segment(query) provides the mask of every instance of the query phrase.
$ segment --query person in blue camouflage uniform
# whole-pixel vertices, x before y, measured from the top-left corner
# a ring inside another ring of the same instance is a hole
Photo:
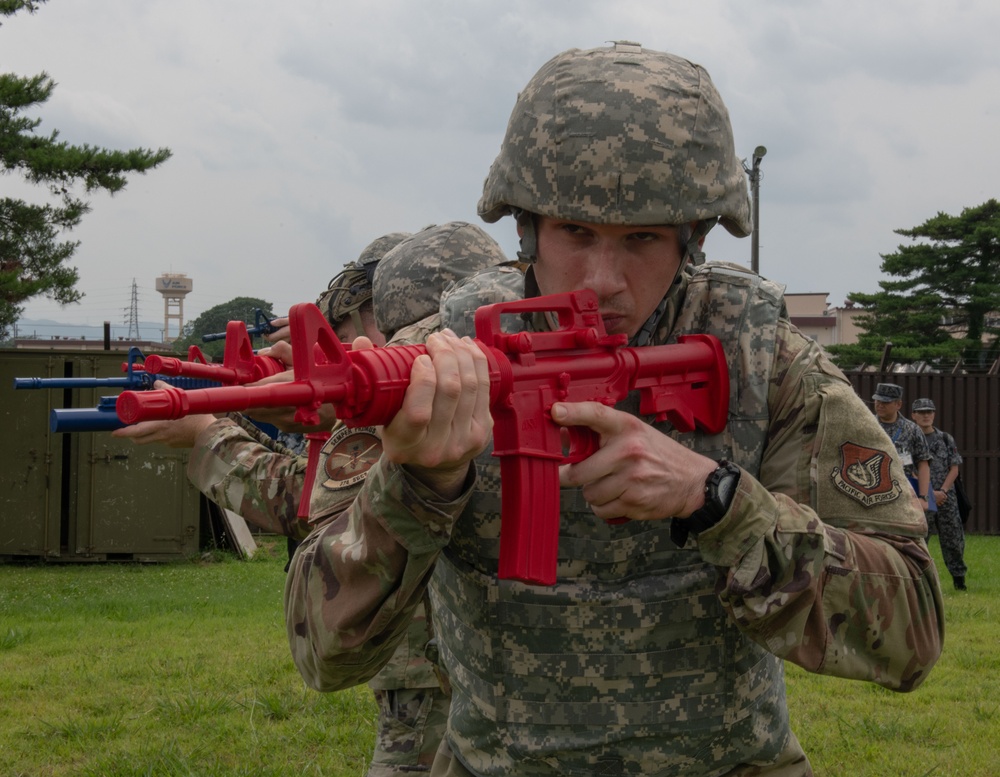
[[[596,402],[552,402],[547,412],[559,425],[589,427],[600,439],[599,449],[582,461],[561,465],[557,578],[552,587],[498,579],[500,468],[491,447],[489,367],[468,326],[486,284],[466,282],[442,296],[442,329],[426,338],[427,353],[414,360],[402,408],[382,431],[382,452],[352,505],[307,539],[286,580],[286,621],[293,659],[309,686],[325,689],[350,686],[379,668],[401,639],[410,612],[430,593],[439,655],[453,690],[448,729],[431,775],[688,775],[692,777],[808,776],[812,770],[790,726],[784,686],[783,659],[814,671],[910,692],[924,680],[940,654],[943,635],[941,590],[925,541],[926,521],[909,490],[898,454],[838,368],[787,320],[782,287],[734,264],[703,262],[703,239],[716,222],[738,237],[750,231],[749,196],[725,107],[704,69],[678,57],[621,41],[607,48],[566,51],[545,64],[518,96],[499,155],[486,180],[478,211],[488,223],[513,214],[529,268],[521,293],[533,296],[591,288],[606,330],[640,347],[675,343],[682,334],[717,335],[729,366],[728,424],[722,434],[680,433],[667,422],[640,415],[634,396],[612,408]],[[549,323],[541,314],[517,325],[543,331]]]
[[[172,421],[145,421],[114,433],[140,443],[155,442],[194,448],[188,466],[189,479],[214,502],[237,513],[256,526],[285,536],[296,545],[355,498],[367,456],[378,457],[378,450],[350,458],[354,469],[345,474],[337,452],[361,450],[356,441],[366,438],[367,429],[354,430],[338,425],[320,455],[319,473],[313,486],[308,520],[296,516],[306,470],[304,454],[270,438],[236,413],[221,419],[201,414]],[[341,339],[348,343],[360,335],[382,346],[388,333],[401,341],[421,341],[439,325],[440,293],[473,273],[490,267],[503,281],[492,284],[494,291],[513,286],[512,278],[520,278],[522,272],[508,263],[498,244],[478,226],[458,221],[428,227],[416,233],[391,233],[372,242],[359,257],[334,278],[316,302]],[[450,700],[447,682],[424,652],[432,634],[422,606],[410,618],[406,638],[381,670],[366,679],[373,692],[378,710],[376,741],[367,777],[387,777],[428,771],[445,728]],[[287,319],[276,319],[279,329],[269,339],[280,344],[288,337]],[[281,410],[263,417],[287,426],[290,411]],[[288,351],[276,345],[270,355],[283,355]]]
[[[956,590],[967,590],[966,579],[968,569],[964,559],[965,540],[963,524],[959,513],[954,484],[959,475],[959,468],[963,461],[952,435],[935,427],[936,406],[930,398],[918,398],[911,405],[911,418],[920,428],[924,435],[930,454],[930,481],[934,494],[937,510],[926,512],[929,534],[938,533],[943,558]]]
[[[930,463],[931,455],[924,435],[915,423],[901,414],[903,389],[898,384],[888,383],[879,383],[872,397],[875,413],[882,428],[889,437],[897,451],[904,466],[904,471],[913,488],[923,510],[932,512],[937,509],[930,488]]]

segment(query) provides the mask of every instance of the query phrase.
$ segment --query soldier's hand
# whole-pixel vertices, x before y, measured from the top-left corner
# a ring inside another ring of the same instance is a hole
[[[257,351],[257,355],[262,356],[268,356],[284,363],[287,367],[291,368],[293,363],[292,350],[291,343],[284,340],[280,340],[271,346],[262,348]],[[260,382],[275,382],[266,378]],[[292,380],[289,376],[286,380]],[[277,376],[269,376],[272,378]]]
[[[597,516],[606,520],[622,517],[638,520],[658,519],[675,516],[686,517],[704,504],[704,485],[708,476],[717,466],[716,462],[686,448],[634,416],[596,402],[554,403],[551,412],[553,420],[566,427],[583,426],[592,429],[600,438],[600,448],[585,460],[560,466],[560,486],[581,487],[583,496]]]
[[[492,430],[492,419],[489,409],[489,373],[486,358],[481,349],[469,338],[460,339],[448,330],[430,335],[427,341],[427,353],[415,359],[402,407],[390,424],[383,428],[383,450],[390,461],[407,466],[408,471],[444,498],[454,498],[459,494],[468,474],[469,464],[487,446]]]
[[[271,343],[286,342],[290,342],[290,330],[288,317],[275,318],[269,323],[277,329],[274,332],[264,335],[264,339]]]
[[[112,431],[112,437],[130,439],[135,443],[140,445],[158,443],[174,448],[193,448],[199,434],[218,419],[213,415],[200,414],[187,416],[174,420],[163,420],[145,421]]]

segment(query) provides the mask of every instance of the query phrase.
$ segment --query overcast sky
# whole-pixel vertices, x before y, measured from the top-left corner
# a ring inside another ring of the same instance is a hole
[[[236,296],[264,297],[281,313],[297,301],[312,300],[338,270],[377,235],[452,220],[478,221],[475,208],[486,172],[497,152],[516,93],[548,58],[569,47],[590,48],[625,39],[684,56],[707,67],[730,109],[739,154],[749,157],[757,144],[767,146],[761,185],[760,271],[796,292],[828,292],[831,305],[841,305],[849,292],[878,290],[880,256],[905,241],[892,230],[916,226],[940,211],[954,213],[997,196],[1000,185],[1000,4],[993,0],[780,0],[675,2],[671,0],[509,0],[503,3],[468,0],[292,0],[51,0],[35,14],[20,13],[0,26],[0,71],[29,76],[45,70],[59,84],[40,113],[42,133],[58,128],[64,141],[121,149],[170,147],[174,156],[157,170],[133,178],[121,194],[93,196],[93,210],[70,236],[82,242],[72,262],[80,269],[83,303],[63,309],[44,299],[29,302],[24,316],[80,323],[121,322],[136,279],[141,320],[162,320],[163,303],[153,283],[164,272],[187,273],[195,284],[185,306],[185,319]],[[707,240],[708,257],[750,264],[750,239],[732,240],[720,227]],[[41,201],[44,193],[9,176],[0,178],[3,194]],[[508,218],[486,228],[512,256],[516,248],[512,222]]]

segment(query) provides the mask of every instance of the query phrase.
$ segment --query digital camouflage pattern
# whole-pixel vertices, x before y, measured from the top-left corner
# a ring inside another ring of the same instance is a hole
[[[354,684],[366,681],[375,691],[380,711],[375,753],[368,773],[369,777],[380,777],[428,768],[444,734],[450,703],[450,689],[442,672],[426,655],[427,645],[434,632],[427,617],[429,602],[425,597],[416,607],[402,638],[386,661],[383,655],[377,663],[356,668]],[[298,600],[291,598],[288,592],[300,588],[312,570],[320,549],[321,532],[316,532],[304,542],[290,568],[286,592],[286,619],[293,656],[308,647],[308,641],[297,636],[308,627]],[[522,275],[518,268],[504,265],[495,267],[459,282],[442,296],[441,305],[465,284],[488,287],[491,301],[509,301],[521,298]],[[436,313],[400,329],[391,341],[393,345],[423,343],[428,335],[441,328],[441,315]],[[339,498],[318,482],[314,487],[311,505],[313,514],[325,516],[323,521],[338,522],[337,512],[347,506],[343,495]],[[319,690],[329,690],[333,688],[323,675],[306,677],[307,684]],[[300,660],[312,660],[303,654]]]
[[[520,264],[507,264],[497,266],[478,273],[466,279],[459,284],[446,290],[442,295],[440,306],[441,317],[449,322],[449,327],[454,327],[457,334],[475,337],[474,316],[476,310],[467,308],[467,301],[470,297],[480,300],[482,305],[516,301],[524,298],[525,276]]]
[[[317,532],[318,558],[285,590],[294,660],[307,682],[332,687],[351,685],[364,667],[376,665],[389,654],[410,609],[423,600],[428,573],[443,666],[454,690],[447,743],[455,754],[452,773],[543,775],[572,774],[807,775],[811,769],[789,726],[780,658],[794,661],[813,672],[872,681],[896,690],[911,690],[921,683],[939,655],[942,637],[940,587],[926,546],[924,517],[906,497],[867,503],[857,497],[875,485],[853,480],[844,446],[884,456],[891,479],[903,479],[902,467],[876,422],[823,351],[788,324],[779,288],[741,268],[712,263],[682,276],[653,340],[665,344],[688,332],[711,332],[722,339],[731,368],[731,422],[723,435],[678,434],[664,423],[660,429],[704,454],[736,460],[744,472],[731,509],[719,524],[678,549],[669,539],[670,520],[609,525],[595,519],[578,491],[563,488],[557,584],[545,588],[496,579],[499,527],[499,466],[487,452],[477,462],[476,480],[459,499],[445,504],[397,466],[381,460],[371,470],[357,501],[335,522]],[[461,334],[464,317],[440,322]],[[479,299],[466,299],[465,310],[477,308]]]
[[[275,438],[277,442],[286,447],[292,455],[301,456],[307,455],[308,451],[308,441],[305,435],[301,433],[297,433],[283,432],[279,430]]]
[[[896,421],[890,424],[879,422],[882,429],[889,437],[903,462],[906,478],[917,478],[917,465],[922,461],[929,461],[931,457],[924,434],[916,423],[898,414]]]
[[[937,512],[927,511],[929,533],[938,533],[943,559],[946,567],[953,578],[964,578],[967,573],[967,566],[964,560],[965,536],[954,487],[950,485],[945,501],[937,503]],[[933,489],[940,490],[953,466],[960,466],[963,461],[953,437],[935,427],[930,434],[924,434],[930,454],[930,482]]]
[[[883,402],[891,402],[901,400],[903,391],[901,385],[890,383],[878,383],[875,391],[872,397],[873,400]]]
[[[670,539],[671,520],[611,524],[595,519],[579,489],[562,489],[558,581],[550,588],[497,580],[500,501],[499,464],[485,451],[459,497],[447,503],[384,457],[372,466],[356,502],[309,538],[315,550],[286,587],[287,626],[294,660],[308,684],[329,689],[350,686],[385,662],[403,640],[409,614],[431,594],[437,644],[453,695],[446,742],[431,774],[524,775],[808,775],[811,769],[789,726],[781,659],[827,674],[869,680],[900,691],[920,684],[939,655],[943,633],[940,587],[925,544],[924,516],[897,486],[905,477],[897,454],[838,369],[788,322],[780,288],[739,267],[715,265],[685,270],[645,330],[652,344],[665,344],[686,333],[713,333],[722,341],[730,368],[729,425],[721,435],[678,434],[664,422],[657,428],[702,454],[736,461],[743,473],[730,510],[720,523],[678,548]],[[489,222],[516,211],[577,221],[639,225],[721,221],[737,236],[749,232],[749,199],[726,111],[703,69],[670,55],[644,51],[636,44],[617,44],[611,49],[565,52],[543,67],[518,98],[501,152],[484,186],[478,212]],[[467,335],[487,285],[468,282],[443,297],[439,325]],[[543,316],[511,325],[544,327]],[[618,409],[638,413],[631,396]]]
[[[336,430],[321,454],[307,521],[295,517],[304,481],[307,459],[268,438],[246,421],[219,421],[207,429],[194,447],[188,468],[192,482],[214,501],[264,529],[302,540],[295,557],[301,565],[308,565],[315,551],[310,532],[338,515],[354,499],[360,487],[365,458],[376,462],[381,449],[363,445],[361,458],[353,457],[351,474],[340,470],[341,459],[332,460],[338,450],[352,450],[352,435],[364,434],[366,430]],[[379,700],[393,699],[392,711],[380,703],[379,734],[369,774],[375,777],[426,770],[443,735],[449,700],[436,668],[424,653],[432,632],[423,602],[403,626],[404,637],[395,651],[378,665],[358,676],[357,682],[368,682]],[[426,241],[407,248],[406,261],[394,261],[390,270],[380,275],[386,290],[405,306],[407,297],[420,300],[420,306],[408,305],[400,312],[390,308],[384,315],[395,325],[408,324],[396,334],[399,342],[421,342],[439,326],[438,302],[442,289],[464,276],[505,260],[497,244],[478,229],[460,221],[428,232]],[[393,233],[373,241],[356,261],[333,279],[317,304],[334,326],[373,298],[371,265],[409,236],[405,233]],[[421,255],[420,251],[442,251],[447,267],[441,272],[433,271],[435,256]],[[417,320],[428,308],[434,314],[423,327]],[[300,567],[289,568],[290,580]],[[405,277],[394,278],[396,270]]]
[[[485,268],[507,262],[506,258],[497,242],[479,227],[462,221],[456,221],[441,225],[430,226],[410,236],[388,251],[375,269],[373,284],[375,321],[379,331],[389,337],[402,327],[438,312],[441,293],[459,280]]]
[[[481,269],[506,261],[497,243],[477,227],[460,221],[425,229],[410,238],[400,239],[393,249],[386,251],[376,268],[372,288],[377,327],[388,336],[395,330],[394,344],[422,343],[439,325],[438,309],[442,292]],[[369,776],[373,777],[427,769],[444,733],[450,694],[436,666],[426,655],[426,645],[433,635],[426,600],[420,602],[406,624],[405,635],[387,661],[358,675],[358,682],[368,682],[380,705],[379,730]],[[332,461],[332,452],[350,443],[350,434],[367,434],[367,430],[345,430],[346,438],[335,433],[320,454],[320,472],[310,497],[310,523],[318,526],[332,520],[355,498],[361,480],[345,476]],[[313,536],[302,543],[289,570],[288,586],[295,586],[298,575],[312,564],[318,551]],[[374,464],[382,450],[366,443],[358,449]],[[355,459],[353,472],[363,472],[369,464]],[[290,644],[294,653],[300,643],[294,641]]]
[[[366,682],[378,688],[430,688],[440,686],[436,668],[425,656],[425,648],[433,632],[426,619],[425,606],[420,602],[404,639],[383,668],[378,665],[359,668],[354,684]],[[467,288],[488,288],[489,299],[494,302],[519,300],[524,278],[518,269],[508,266],[496,266],[461,280],[442,295],[441,305],[445,306],[449,298]],[[318,477],[312,493],[311,513],[339,524],[346,519],[341,513],[353,500],[359,486],[348,490],[324,485],[324,479]],[[322,540],[318,531],[306,541],[300,551],[301,555],[290,568],[287,592],[304,585],[319,550],[314,545]],[[430,334],[441,329],[441,314],[434,314],[400,329],[391,340],[390,345],[422,344]],[[286,592],[286,618],[293,657],[300,651],[308,649],[308,642],[292,636],[307,628],[306,614],[300,607],[302,602],[289,598]],[[330,690],[333,686],[320,674],[306,679],[316,690]],[[365,455],[375,464],[381,450],[368,450]],[[302,660],[310,660],[306,655]]]
[[[341,272],[332,278],[326,291],[317,299],[316,304],[333,327],[349,316],[357,316],[357,311],[367,302],[373,300],[373,278],[376,266],[389,251],[409,236],[407,232],[393,232],[377,238],[366,246],[356,261],[347,263]],[[362,332],[364,327],[358,318],[354,323],[358,333]]]
[[[545,64],[518,95],[499,154],[486,180],[477,211],[486,222],[494,222],[517,209],[546,216],[595,223],[644,225],[681,224],[718,218],[728,231],[739,237],[751,233],[750,206],[746,175],[734,149],[733,134],[726,107],[703,67],[667,53],[643,49],[638,43],[618,42],[610,48],[565,51]]]

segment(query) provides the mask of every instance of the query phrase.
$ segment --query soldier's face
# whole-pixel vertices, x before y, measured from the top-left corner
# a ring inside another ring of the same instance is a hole
[[[351,318],[347,317],[334,327],[334,332],[341,342],[350,343],[358,336],[357,330]]]
[[[923,410],[921,411],[912,411],[911,416],[912,420],[918,424],[923,431],[930,431],[933,427],[935,416],[935,411],[931,410]]]
[[[560,293],[590,288],[598,295],[600,312],[608,333],[635,335],[663,298],[674,278],[682,258],[677,228],[672,226],[626,226],[595,224],[538,217],[538,257],[534,270],[541,294]]]
[[[334,327],[334,331],[338,338],[343,343],[352,343],[358,337],[363,335],[367,337],[377,346],[384,346],[386,343],[386,337],[379,331],[375,325],[373,315],[364,313],[361,315],[364,327],[364,332],[358,332],[351,316],[346,318]]]
[[[899,410],[901,406],[901,400],[897,400],[886,402],[874,400],[874,407],[877,417],[882,421],[886,423],[891,423],[895,421]]]

